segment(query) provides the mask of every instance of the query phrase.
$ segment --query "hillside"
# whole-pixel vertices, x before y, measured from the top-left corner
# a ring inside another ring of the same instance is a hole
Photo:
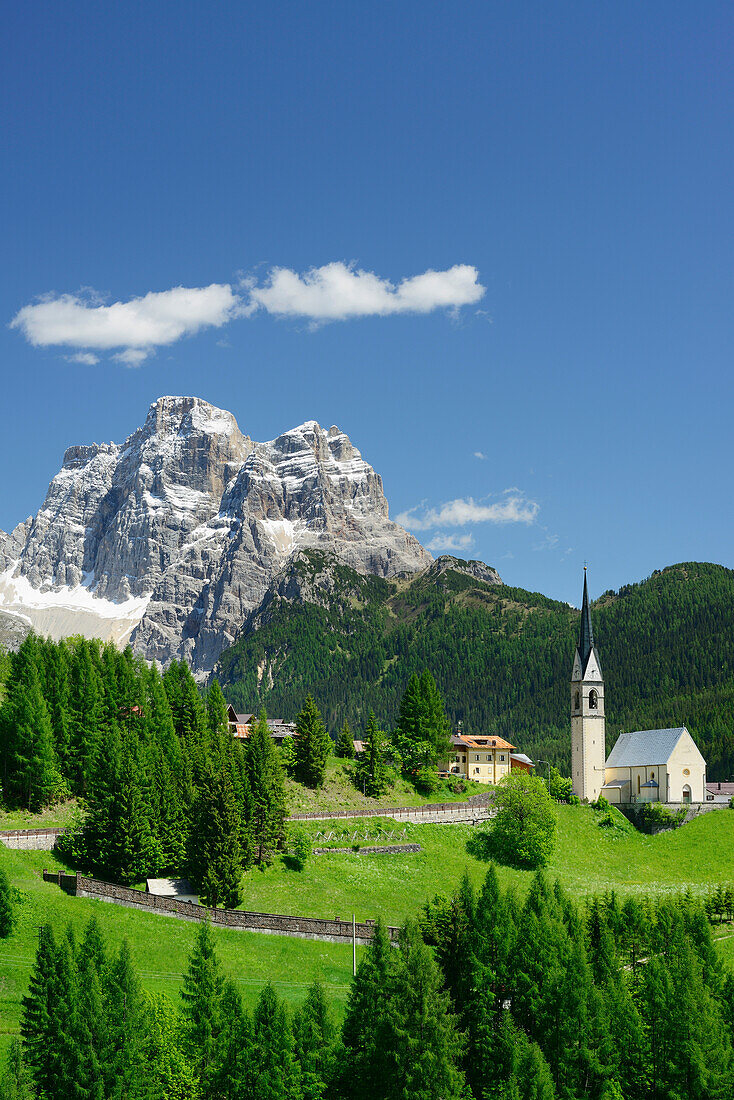
[[[245,875],[245,908],[308,915],[350,915],[355,912],[358,920],[381,915],[391,924],[416,914],[427,898],[454,890],[466,868],[476,886],[482,882],[488,866],[473,856],[466,846],[474,831],[466,825],[407,826],[404,839],[421,843],[422,852],[398,857],[342,854],[312,857],[303,872],[293,871],[280,856],[266,872],[253,870]],[[732,881],[730,851],[734,842],[734,813],[725,810],[705,815],[684,828],[648,838],[622,822],[620,829],[599,829],[594,812],[584,807],[559,806],[558,844],[547,873],[551,881],[557,877],[577,899],[612,888],[620,894],[660,894],[689,889],[696,895],[705,895],[712,886]],[[22,895],[18,927],[0,949],[0,1055],[19,1025],[20,999],[27,987],[39,924],[49,920],[59,932],[71,921],[77,938],[94,914],[107,941],[116,949],[126,937],[146,988],[177,1000],[196,927],[191,924],[90,899],[72,898],[41,878],[42,867],[63,868],[52,852],[8,851],[0,846],[0,865]],[[265,981],[272,980],[280,995],[293,1005],[301,1002],[312,979],[319,978],[338,1012],[343,1008],[351,976],[351,946],[214,928],[215,945],[226,970],[235,976],[247,1006],[253,1006]],[[515,886],[522,898],[532,878],[532,872],[498,868],[501,884]],[[718,946],[725,958],[731,958],[734,945],[728,928],[721,929]],[[314,837],[325,825],[314,821],[309,827]]]
[[[283,718],[294,718],[307,691],[312,691],[333,730],[346,718],[358,729],[371,708],[388,725],[393,722],[410,673],[430,667],[444,694],[450,718],[468,731],[496,732],[537,757],[569,767],[568,686],[579,612],[542,595],[503,585],[486,567],[445,557],[411,580],[364,577],[320,552],[308,552],[296,558],[246,623],[239,641],[223,654],[215,671],[228,697],[240,710],[251,711],[262,705]],[[594,632],[605,675],[609,748],[621,730],[686,724],[706,755],[711,779],[727,779],[734,771],[734,571],[709,563],[683,563],[658,571],[644,581],[605,593],[593,604]]]

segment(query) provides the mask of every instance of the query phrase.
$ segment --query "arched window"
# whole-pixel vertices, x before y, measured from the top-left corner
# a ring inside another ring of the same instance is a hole
[[[574,698],[574,708],[577,712],[580,708],[580,693],[577,691]]]
[[[589,709],[597,709],[598,705],[598,694],[596,690],[592,689],[589,695]]]

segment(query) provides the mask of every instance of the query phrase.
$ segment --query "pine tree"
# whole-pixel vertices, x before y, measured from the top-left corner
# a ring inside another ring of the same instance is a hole
[[[335,750],[335,755],[340,758],[349,760],[353,759],[355,754],[353,737],[348,720],[345,719],[338,735]]]
[[[33,1085],[30,1071],[24,1061],[22,1045],[18,1038],[13,1038],[10,1043],[5,1071],[0,1082],[0,1100],[35,1100],[36,1095]]]
[[[409,773],[416,773],[419,768],[435,764],[436,760],[428,726],[426,707],[420,678],[415,672],[410,678],[400,704],[399,718],[394,733],[394,741],[402,761],[403,769]]]
[[[103,694],[100,674],[95,659],[99,652],[93,643],[78,638],[75,642],[70,656],[69,713],[69,755],[73,788],[76,793],[86,797],[103,717]]]
[[[263,710],[246,741],[245,762],[252,802],[251,830],[255,856],[258,863],[268,862],[272,857],[273,850],[283,841],[286,812],[284,784],[279,758],[268,727],[265,713]]]
[[[2,868],[0,868],[0,939],[6,938],[11,935],[15,924],[15,914],[11,889],[7,876]]]
[[[253,1038],[251,1021],[243,1006],[238,988],[231,980],[224,984],[221,1003],[221,1017],[222,1025],[217,1044],[217,1058],[213,1081],[213,1096],[225,1097],[229,1100],[249,1100],[253,1095],[251,1086],[253,1074],[252,1059]]]
[[[62,1100],[72,1092],[78,1053],[74,1046],[72,1035],[76,1013],[76,991],[67,938],[56,945],[50,924],[40,928],[34,968],[31,973],[28,991],[22,1002],[21,1032],[26,1060],[39,1093],[46,1100]]]
[[[201,1086],[202,1096],[214,1095],[211,1091],[216,1072],[216,1051],[218,1038],[221,1028],[221,1005],[223,982],[215,950],[209,920],[204,920],[199,925],[187,972],[184,976],[184,987],[182,991],[183,1008],[187,1023],[187,1039],[190,1056]]]
[[[110,843],[110,869],[115,879],[125,885],[131,885],[144,879],[156,871],[161,864],[161,851],[151,827],[152,808],[146,799],[141,781],[143,777],[131,740],[127,737],[122,744],[120,770],[120,787],[112,809],[112,822],[113,838]]]
[[[433,748],[433,763],[443,760],[447,760],[451,749],[451,727],[447,717],[443,698],[430,671],[426,669],[422,674],[420,684],[427,734]]]
[[[293,1026],[296,1058],[300,1069],[301,1100],[322,1100],[326,1096],[334,1073],[336,1032],[321,985],[316,981],[310,988],[305,1001],[296,1014]]]
[[[138,978],[133,966],[128,945],[126,939],[122,944],[118,953],[107,968],[104,992],[104,1002],[107,1025],[103,1061],[106,1096],[113,1100],[124,1100],[135,1095],[138,1082],[143,1078],[145,1069],[143,1050],[145,1039],[145,1026],[144,1003]]]
[[[357,757],[355,772],[355,778],[358,786],[362,788],[363,793],[371,797],[379,797],[389,786],[390,770],[385,757],[387,742],[386,736],[377,723],[374,713],[370,711],[363,737],[363,750]]]
[[[386,1079],[383,1092],[384,1100],[423,1100],[427,1097],[440,1097],[444,1100],[457,1100],[465,1095],[463,1074],[458,1067],[463,1045],[456,1019],[451,1013],[448,995],[442,991],[440,974],[430,949],[424,944],[416,925],[408,923],[402,932],[399,958],[388,982],[388,1013],[381,1046],[386,1065]]]
[[[278,999],[269,982],[263,989],[253,1015],[253,1041],[252,1056],[254,1096],[261,1100],[300,1100],[299,1071],[294,1057],[292,1030],[284,1007]]]
[[[295,755],[296,777],[306,786],[317,789],[323,785],[327,761],[332,749],[332,743],[315,702],[309,693],[296,721],[296,730],[293,740]]]
[[[382,1097],[385,1084],[385,1063],[381,1044],[387,1016],[387,988],[393,962],[392,949],[382,921],[378,917],[370,944],[360,961],[351,988],[342,1029],[342,1041],[346,1056],[340,1060],[338,1093],[346,1100],[371,1100],[376,1096]]]
[[[54,748],[52,727],[35,665],[29,665],[27,671],[28,678],[15,682],[11,694],[2,708],[5,746],[5,794],[9,802],[37,812],[54,801],[63,790],[63,782],[59,772]]]
[[[190,843],[189,863],[191,879],[197,888],[202,904],[217,907],[234,908],[239,904],[243,866],[240,842],[241,824],[240,814],[227,772],[223,768],[215,775],[207,774],[202,782],[194,809],[194,817]]]
[[[221,764],[227,757],[232,738],[229,729],[227,706],[218,681],[214,679],[209,688],[206,699],[207,722],[210,741],[210,750]]]

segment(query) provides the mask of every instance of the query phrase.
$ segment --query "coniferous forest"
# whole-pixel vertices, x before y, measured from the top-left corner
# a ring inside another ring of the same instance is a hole
[[[230,908],[238,903],[242,868],[268,861],[283,838],[286,810],[280,759],[263,717],[245,743],[233,738],[228,727],[225,702],[218,684],[212,685],[204,701],[186,665],[173,662],[163,675],[128,651],[78,638],[56,643],[30,636],[11,659],[0,710],[0,774],[5,805],[36,811],[63,797],[78,796],[86,807],[83,822],[59,844],[77,866],[126,885],[166,871],[187,872],[204,902]]]
[[[321,987],[316,983],[293,1014],[267,983],[251,1015],[243,1006],[236,974],[223,974],[208,923],[200,924],[178,1002],[142,990],[126,945],[111,951],[93,920],[78,943],[71,931],[40,927],[34,968],[23,1004],[21,1039],[14,1041],[0,1088],[0,1100],[65,1100],[69,1098],[291,1100],[593,1100],[729,1100],[734,1089],[734,976],[718,960],[703,905],[689,896],[619,900],[614,894],[590,898],[581,908],[538,872],[523,902],[500,888],[492,865],[478,894],[466,878],[452,897],[433,898],[392,947],[381,923],[357,967],[341,1028]]]
[[[457,569],[436,566],[416,579],[392,582],[360,575],[311,551],[291,567],[319,593],[319,603],[291,601],[276,595],[246,628],[237,643],[222,655],[215,674],[238,709],[254,710],[263,704],[286,719],[295,715],[306,692],[311,690],[330,728],[337,731],[346,718],[355,727],[364,726],[371,709],[387,729],[394,725],[409,676],[426,668],[433,670],[453,725],[461,721],[464,732],[497,733],[533,756],[552,761],[566,774],[570,768],[569,680],[578,627],[578,611],[534,592],[483,582]],[[621,731],[687,725],[707,760],[709,779],[734,777],[734,571],[713,564],[685,563],[657,572],[643,582],[605,593],[592,605],[594,632],[605,679],[608,749]],[[314,583],[325,576],[337,578],[331,585]]]

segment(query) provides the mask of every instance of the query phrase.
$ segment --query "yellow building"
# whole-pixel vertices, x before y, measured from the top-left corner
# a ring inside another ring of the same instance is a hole
[[[706,801],[706,763],[688,730],[684,727],[630,732],[620,735],[606,762],[605,781],[602,792],[609,802],[620,803],[651,801],[682,803],[701,803]]]
[[[529,758],[524,758],[516,765],[512,759],[514,746],[500,737],[479,735],[473,736],[459,734],[452,737],[453,755],[442,769],[453,775],[459,775],[479,783],[495,784],[511,771],[512,766],[527,766],[523,763]],[[529,766],[533,765],[528,761]]]

